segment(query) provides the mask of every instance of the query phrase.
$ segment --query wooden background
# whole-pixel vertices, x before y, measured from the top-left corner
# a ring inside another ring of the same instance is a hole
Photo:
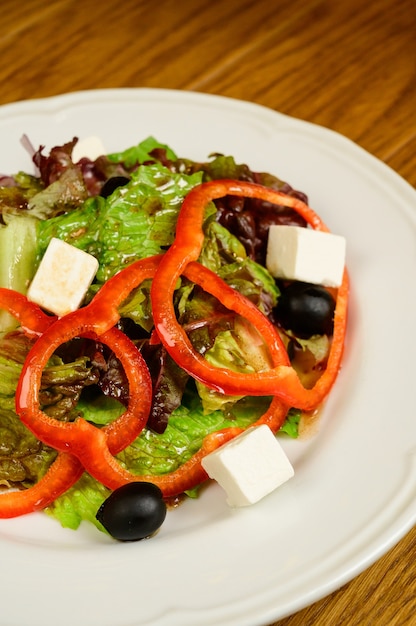
[[[0,36],[0,104],[26,99],[44,97],[77,90],[98,88],[137,87],[173,88],[218,94],[255,102],[289,115],[323,125],[342,133],[388,164],[412,184],[416,185],[416,7],[414,0],[375,0],[367,4],[361,0],[148,0],[82,0],[2,0]],[[354,580],[320,601],[292,616],[277,622],[275,626],[349,625],[402,626],[415,623],[416,595],[416,532],[414,528],[396,547]]]

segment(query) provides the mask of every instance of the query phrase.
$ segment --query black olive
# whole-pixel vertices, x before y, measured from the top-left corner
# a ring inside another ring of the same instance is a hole
[[[277,320],[286,330],[291,330],[294,334],[300,338],[308,338],[314,335],[332,334],[333,330],[333,321],[335,306],[335,301],[330,292],[323,287],[307,283],[295,282],[282,290],[277,306],[274,312]]]
[[[106,198],[110,196],[114,192],[116,188],[126,185],[130,180],[130,179],[124,176],[114,176],[106,180],[102,187],[100,192],[100,196]]]
[[[96,515],[97,520],[101,523],[111,536],[120,541],[137,541],[151,536],[160,528],[166,517],[167,508],[160,489],[154,484],[147,482],[130,482],[117,489],[103,502]]]

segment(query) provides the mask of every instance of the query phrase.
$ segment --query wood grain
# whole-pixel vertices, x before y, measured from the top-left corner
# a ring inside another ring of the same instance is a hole
[[[416,13],[414,0],[377,0],[368,4],[358,0],[217,0],[125,0],[123,4],[112,0],[26,0],[22,2],[3,0],[0,36],[0,104],[79,90],[112,87],[152,87],[194,90],[253,101],[292,116],[328,127],[348,137],[388,164],[412,185],[416,186]],[[274,626],[323,626],[341,625],[407,626],[415,623],[416,597],[416,529],[413,529],[372,566],[340,589],[296,614],[276,622]]]
[[[287,114],[329,127],[347,136],[383,160],[416,133],[415,105],[416,101],[416,11],[409,1],[394,4],[387,0],[360,5],[359,11],[355,2],[320,2],[308,7],[308,11],[296,12],[289,17],[285,11],[284,19],[276,19],[266,39],[255,42],[255,50],[242,55],[232,71],[229,67],[207,80],[203,77],[191,84],[192,88],[255,101]]]

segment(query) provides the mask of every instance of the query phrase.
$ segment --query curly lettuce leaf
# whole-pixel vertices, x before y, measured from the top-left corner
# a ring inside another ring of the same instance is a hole
[[[9,215],[19,215],[24,214],[28,207],[28,203],[32,197],[44,189],[42,181],[36,176],[21,172],[9,177],[0,177],[0,213],[3,217],[3,221],[6,222]]]
[[[15,412],[15,391],[20,374],[30,343],[21,333],[15,332],[1,340],[0,345],[0,482],[4,484],[23,485],[37,481],[44,473],[57,454],[42,444],[22,423]]]
[[[160,142],[152,136],[150,136],[138,144],[123,151],[114,153],[107,155],[107,158],[114,163],[122,163],[127,169],[131,169],[138,165],[154,160],[153,151],[158,150],[163,150],[169,160],[176,161],[178,158],[174,151],[167,145]]]
[[[219,223],[209,219],[204,230],[204,242],[199,259],[202,264],[216,272],[225,264],[244,261],[247,255],[244,247],[237,238],[233,235]]]
[[[57,215],[76,209],[87,199],[88,193],[82,173],[79,169],[73,166],[62,172],[61,176],[36,194],[32,196],[28,203],[28,214],[39,219],[44,220],[52,218]]]
[[[229,285],[253,302],[266,316],[276,305],[280,292],[276,283],[266,268],[263,267],[249,258],[246,258],[243,262],[226,265],[218,270],[219,276]]]
[[[292,438],[297,438],[299,435],[299,427],[302,413],[299,409],[291,408],[288,413],[286,417],[285,421],[280,430],[279,433],[283,433],[287,435]]]
[[[233,407],[233,412],[213,411],[206,414],[197,395],[188,393],[184,398],[182,405],[172,413],[168,426],[163,434],[159,435],[147,430],[132,444],[119,454],[118,458],[133,472],[137,474],[162,474],[175,470],[185,462],[200,449],[203,439],[206,435],[224,428],[235,426],[245,428],[253,423],[267,408],[270,400],[262,398],[259,402],[253,403],[243,400]]]
[[[61,523],[62,527],[77,530],[83,520],[89,522],[98,528],[101,532],[106,532],[104,528],[96,518],[96,514],[103,501],[111,494],[109,490],[85,472],[74,486],[61,496],[54,501],[50,506],[45,509],[46,513],[55,518]]]
[[[251,373],[268,370],[273,366],[267,347],[255,329],[244,318],[236,317],[232,328],[218,333],[211,348],[205,352],[205,359],[214,366],[242,373]],[[205,412],[229,408],[244,396],[231,396],[217,392],[197,381],[197,387],[202,403]]]
[[[209,160],[204,162],[196,162],[190,159],[184,158],[180,158],[172,164],[178,169],[188,172],[192,172],[199,171],[203,172],[203,178],[204,182],[212,180],[223,179],[228,179],[253,180],[253,173],[246,164],[240,164],[235,161],[233,156],[216,153],[209,155]]]
[[[153,321],[150,298],[150,292],[151,280],[145,280],[140,286],[133,290],[125,301],[121,305],[118,309],[121,317],[130,319],[145,330],[150,333],[153,327]]]
[[[138,259],[162,253],[173,242],[178,212],[185,196],[201,179],[201,175],[197,173],[190,176],[175,174],[159,163],[146,166],[142,166],[132,173],[131,182],[116,191],[106,199],[98,197],[89,200],[79,209],[41,223],[39,227],[39,255],[43,254],[51,238],[56,237],[84,250],[96,257],[100,265],[96,277],[97,283],[102,284],[118,271]]]

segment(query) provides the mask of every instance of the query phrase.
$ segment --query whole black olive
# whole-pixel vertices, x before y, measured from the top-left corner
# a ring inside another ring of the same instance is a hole
[[[335,301],[330,292],[323,287],[307,283],[297,282],[293,282],[287,287],[283,289],[274,312],[277,321],[287,330],[291,330],[294,334],[300,338],[308,338],[314,335],[332,334],[333,330],[333,321],[335,306]]]
[[[130,179],[124,176],[114,176],[106,180],[102,187],[100,192],[100,196],[106,198],[110,196],[114,192],[116,188],[126,185],[130,180]]]
[[[111,536],[120,541],[137,541],[151,536],[160,528],[166,517],[167,508],[160,489],[152,483],[139,481],[128,483],[117,489],[103,502],[96,515],[97,520],[101,523]]]

